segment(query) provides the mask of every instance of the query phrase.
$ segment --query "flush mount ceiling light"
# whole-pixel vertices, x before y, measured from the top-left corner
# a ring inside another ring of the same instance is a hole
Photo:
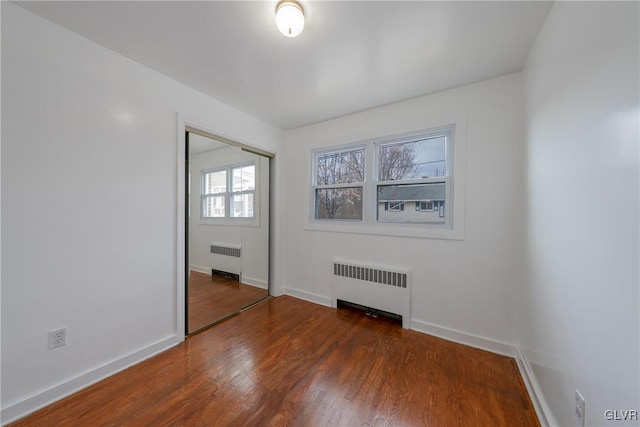
[[[288,37],[296,37],[303,31],[304,25],[304,15],[303,10],[299,3],[293,0],[281,0],[276,7],[276,25],[281,33]]]

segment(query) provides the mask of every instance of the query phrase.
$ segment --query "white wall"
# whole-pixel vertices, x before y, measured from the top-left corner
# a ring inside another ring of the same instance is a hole
[[[177,211],[182,208],[177,203],[177,113],[235,140],[278,153],[282,132],[11,4],[2,1],[2,408],[5,421],[152,353],[179,341],[184,332],[177,329]],[[47,351],[47,330],[67,326],[68,345],[52,351]]]
[[[638,425],[638,421],[607,421],[603,413],[608,409],[640,409],[639,344],[639,226],[639,133],[638,2],[556,2],[527,61],[524,76],[526,106],[527,224],[527,280],[520,296],[520,304],[514,307],[518,318],[518,337],[557,423],[562,426],[579,425],[574,413],[574,389],[579,389],[586,400],[587,425]]]
[[[243,283],[267,289],[269,277],[268,254],[269,236],[269,158],[244,151],[237,147],[229,146],[197,154],[192,154],[190,159],[191,181],[191,211],[189,241],[189,261],[194,270],[210,273],[212,268],[240,275]],[[254,161],[256,165],[256,182],[254,219],[200,219],[201,207],[201,174],[203,170],[243,163],[249,161]],[[210,246],[215,243],[242,247],[241,258],[210,254]]]
[[[285,231],[286,265],[284,271],[286,291],[290,294],[327,304],[331,301],[331,260],[335,257],[357,261],[409,268],[413,273],[412,309],[413,327],[434,332],[437,326],[489,338],[496,341],[513,341],[512,322],[507,308],[508,288],[520,280],[521,270],[522,222],[519,213],[521,197],[520,163],[521,159],[521,74],[514,74],[284,132],[287,150],[285,154],[287,205],[287,227]],[[307,219],[304,207],[310,200],[310,158],[312,149],[356,142],[368,138],[379,137],[450,124],[452,118],[461,118],[466,122],[466,212],[464,240],[446,240],[306,230]]]

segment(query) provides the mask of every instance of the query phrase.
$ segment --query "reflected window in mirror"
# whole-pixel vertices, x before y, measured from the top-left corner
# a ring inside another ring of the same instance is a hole
[[[230,165],[219,168],[202,171],[202,192],[201,196],[202,218],[254,218],[254,214],[256,183],[256,168],[255,161],[238,165]]]
[[[231,199],[231,216],[238,218],[254,218],[254,198],[256,179],[255,172],[256,170],[255,163],[249,163],[231,169],[231,186],[232,190]]]
[[[203,171],[202,176],[203,180],[202,189],[202,218],[222,218],[226,216],[225,206],[227,189],[227,170]]]

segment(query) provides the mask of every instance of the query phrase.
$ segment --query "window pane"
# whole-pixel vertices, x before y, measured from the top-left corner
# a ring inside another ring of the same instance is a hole
[[[445,183],[428,184],[390,185],[382,185],[378,186],[377,213],[378,217],[378,221],[384,222],[407,223],[445,223]]]
[[[334,219],[357,220],[362,220],[362,195],[363,191],[362,187],[357,187],[353,188],[316,189],[316,219]]]
[[[394,211],[400,211],[404,210],[404,202],[388,202],[387,206],[387,210]]]
[[[364,148],[353,150],[329,153],[318,155],[316,158],[317,185],[327,185],[360,182],[364,182]]]
[[[250,191],[255,190],[255,165],[248,165],[232,169],[232,192],[245,191]]]
[[[249,194],[233,195],[231,198],[231,203],[232,207],[231,214],[232,217],[245,218],[253,218],[254,214],[254,193]]]
[[[210,218],[225,217],[225,196],[208,196],[203,198],[203,212],[202,216],[205,218]]]
[[[378,180],[383,181],[422,178],[439,177],[447,175],[446,166],[446,135],[413,141],[397,143],[383,144],[378,147]]]
[[[204,178],[204,185],[203,189],[202,194],[211,194],[222,193],[226,191],[226,171],[220,171],[205,173]]]

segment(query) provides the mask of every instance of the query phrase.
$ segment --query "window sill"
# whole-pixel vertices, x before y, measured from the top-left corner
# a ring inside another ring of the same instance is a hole
[[[244,219],[238,218],[236,219],[202,219],[196,220],[198,225],[205,226],[217,226],[254,227],[260,227],[260,223],[259,219]]]
[[[304,230],[313,231],[342,233],[361,234],[430,239],[455,240],[464,240],[464,227],[460,226],[453,228],[448,228],[440,226],[427,224],[396,224],[390,225],[386,223],[371,225],[352,221],[346,222],[337,221],[321,222],[305,222]]]

